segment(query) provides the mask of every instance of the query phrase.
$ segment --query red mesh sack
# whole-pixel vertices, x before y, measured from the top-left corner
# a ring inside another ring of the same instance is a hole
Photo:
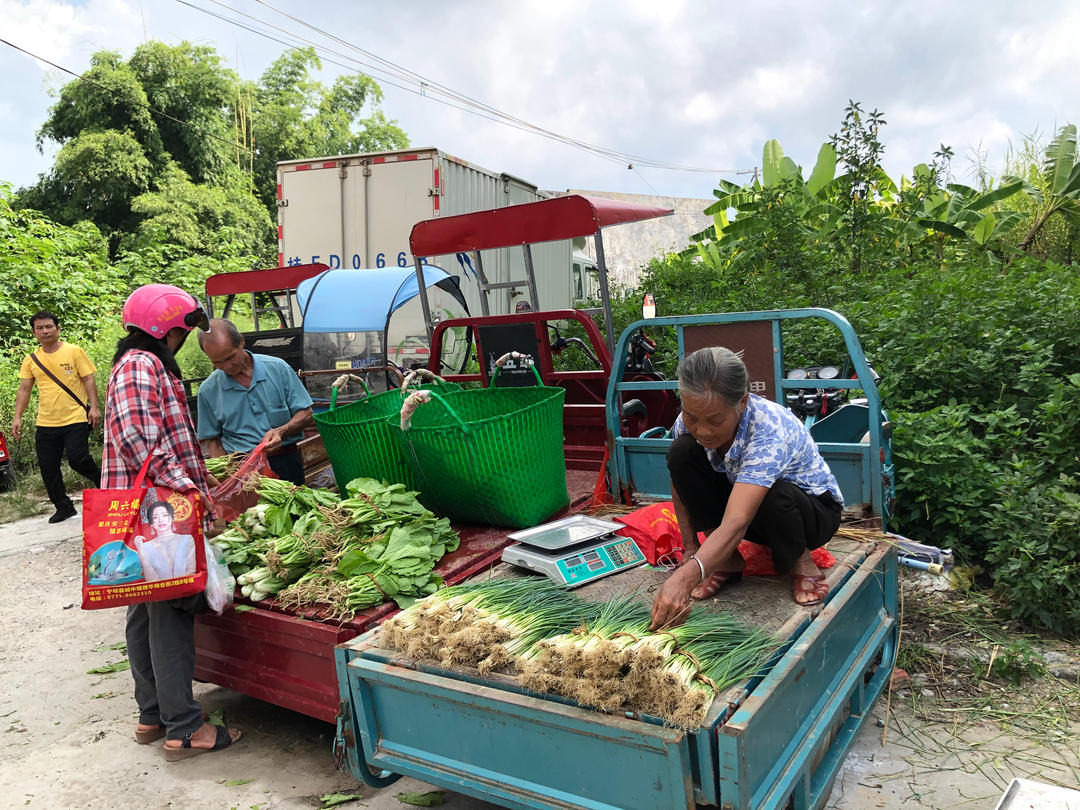
[[[259,478],[263,476],[274,478],[278,477],[272,470],[269,464],[263,439],[247,456],[238,470],[219,484],[210,494],[218,516],[227,522],[232,522],[247,510],[258,502],[259,498],[256,488]]]
[[[615,533],[633,539],[651,565],[672,565],[682,560],[681,536],[673,506],[671,501],[653,504],[625,515],[613,517],[615,521],[625,524],[626,528]],[[738,547],[738,551],[745,561],[744,576],[763,576],[776,575],[771,551],[768,547],[743,540]],[[825,547],[811,550],[812,559],[819,569],[824,570],[832,567],[837,563],[835,558]],[[698,532],[698,542],[704,544],[705,534]]]

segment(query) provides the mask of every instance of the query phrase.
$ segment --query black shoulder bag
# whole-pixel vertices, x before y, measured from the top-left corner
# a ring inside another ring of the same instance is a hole
[[[31,352],[30,357],[48,377],[75,400],[84,410],[89,418],[90,407],[89,403],[84,401],[54,375],[41,361],[36,355],[36,352]]]

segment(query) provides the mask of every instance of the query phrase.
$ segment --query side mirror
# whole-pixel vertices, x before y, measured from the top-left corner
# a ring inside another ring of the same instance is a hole
[[[655,299],[652,293],[645,293],[643,298],[642,313],[642,317],[646,319],[656,318],[656,312]]]

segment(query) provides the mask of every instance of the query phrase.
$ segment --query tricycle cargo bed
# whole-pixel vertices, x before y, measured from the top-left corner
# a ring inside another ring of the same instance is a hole
[[[397,612],[397,607],[392,601],[364,610],[348,621],[336,620],[313,608],[285,609],[272,599],[256,604],[238,596],[237,603],[242,610],[230,609],[220,616],[209,613],[197,617],[195,628],[196,660],[195,679],[212,683],[327,722],[333,723],[340,707],[334,660],[334,646],[353,638]],[[503,549],[509,542],[504,528],[457,525],[462,540],[459,549],[446,555],[434,569],[449,584],[460,582],[498,564]],[[567,486],[572,497],[583,498],[595,484],[594,472],[568,471]]]
[[[513,677],[445,668],[404,658],[399,652],[381,647],[379,628],[338,646],[337,660],[342,706],[349,708],[339,724],[339,747],[355,777],[379,786],[404,775],[514,808],[678,808],[701,804],[743,809],[818,807],[825,800],[844,753],[887,681],[896,649],[896,554],[892,546],[835,539],[829,546],[839,561],[828,573],[830,597],[825,607],[803,608],[792,603],[788,582],[779,578],[750,577],[705,604],[774,631],[784,644],[766,673],[722,693],[714,702],[701,729],[687,733],[631,713],[613,715],[580,708],[565,699],[525,691]],[[638,569],[582,587],[580,595],[599,602],[634,587],[649,589],[663,581],[666,571]]]

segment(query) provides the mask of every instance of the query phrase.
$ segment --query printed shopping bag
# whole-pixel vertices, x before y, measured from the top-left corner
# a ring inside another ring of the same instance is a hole
[[[203,592],[207,583],[206,553],[202,523],[202,505],[197,494],[183,494],[164,487],[142,486],[149,462],[148,458],[137,476],[133,489],[89,490],[83,491],[83,609],[96,609],[184,597]]]

